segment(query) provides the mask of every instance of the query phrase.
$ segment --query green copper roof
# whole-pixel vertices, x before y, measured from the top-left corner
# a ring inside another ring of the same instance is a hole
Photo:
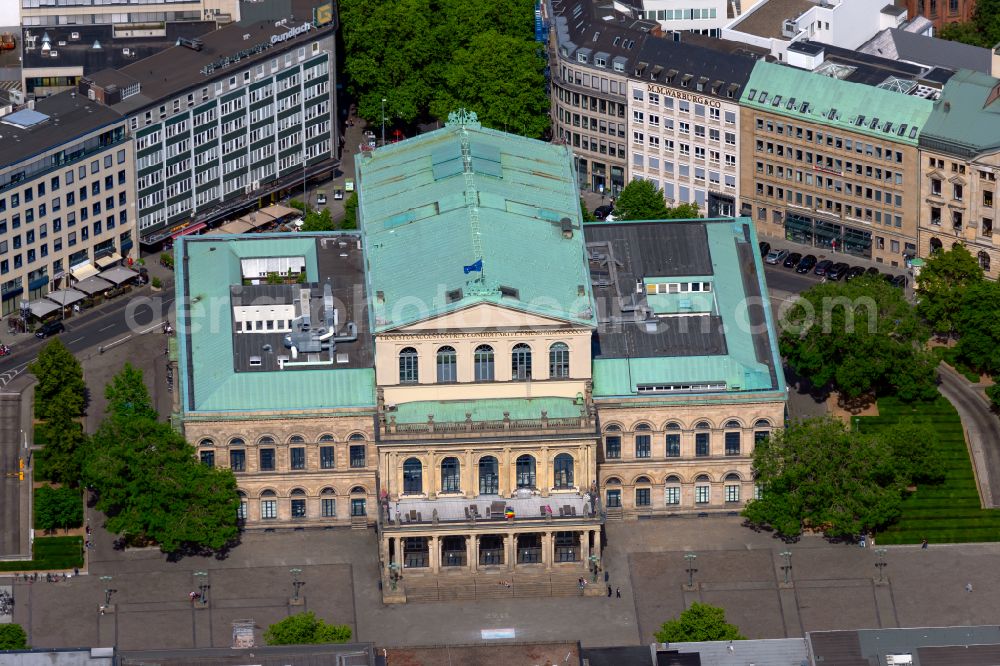
[[[240,259],[254,257],[305,256],[307,276],[318,276],[315,234],[272,234],[252,237],[228,236],[180,237],[175,247],[177,303],[189,302],[189,308],[177,308],[182,412],[308,410],[373,406],[375,402],[374,370],[370,368],[290,370],[270,372],[235,372],[230,286],[241,284]]]
[[[945,83],[940,99],[934,104],[932,113],[921,136],[921,146],[971,156],[975,154],[1000,148],[1000,80],[983,73],[970,70],[960,70]]]
[[[489,302],[581,325],[596,325],[595,310],[584,245],[579,197],[569,148],[480,127],[473,114],[452,114],[452,120],[442,129],[378,149],[358,159],[359,216],[365,239],[368,288],[372,295],[373,331],[379,333],[478,303]]]
[[[511,420],[539,419],[543,410],[549,418],[568,418],[579,417],[584,406],[569,398],[546,397],[544,398],[512,399],[490,399],[463,401],[422,401],[399,404],[393,413],[398,423],[422,423],[428,421],[428,415],[434,415],[434,422],[462,422],[466,420],[466,414],[471,412],[473,421],[498,421],[504,419],[504,412],[508,413]]]
[[[810,121],[883,140],[917,146],[919,133],[927,123],[932,110],[932,101],[923,98],[864,84],[846,81],[789,66],[757,61],[740,101],[743,105],[793,118],[806,118]]]

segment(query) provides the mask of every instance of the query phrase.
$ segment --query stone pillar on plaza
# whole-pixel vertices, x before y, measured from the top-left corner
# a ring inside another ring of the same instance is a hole
[[[478,568],[478,559],[479,539],[478,535],[473,534],[466,537],[467,565],[472,573],[476,573]]]
[[[507,571],[513,571],[516,559],[516,534],[512,533],[504,535],[504,555]]]
[[[541,536],[542,562],[546,570],[551,570],[553,557],[552,546],[553,542],[551,532],[544,532]]]
[[[589,538],[588,540],[589,532],[587,531],[580,532],[580,555],[583,568],[588,570],[589,566]]]
[[[601,529],[597,529],[592,531],[593,535],[593,540],[594,545],[593,547],[594,553],[599,559],[602,555],[601,544]]]

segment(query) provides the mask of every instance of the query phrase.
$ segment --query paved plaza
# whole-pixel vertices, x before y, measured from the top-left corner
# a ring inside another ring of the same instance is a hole
[[[696,599],[725,607],[728,618],[750,638],[800,636],[806,631],[823,629],[978,624],[993,623],[1000,584],[993,573],[1000,565],[999,544],[887,547],[884,585],[877,584],[876,552],[853,545],[832,545],[814,536],[791,545],[741,527],[738,518],[652,520],[609,524],[605,563],[612,587],[621,589],[622,598],[593,597],[489,600],[383,606],[380,600],[373,533],[342,529],[248,534],[226,560],[196,557],[169,564],[157,550],[114,551],[110,536],[98,531],[88,574],[58,583],[14,581],[15,620],[28,630],[31,644],[37,647],[115,645],[126,648],[230,646],[233,620],[253,619],[261,631],[276,620],[303,608],[329,621],[351,625],[357,639],[386,647],[480,643],[483,630],[513,629],[518,642],[580,640],[585,647],[648,643],[658,626]],[[197,571],[207,572],[209,602],[203,608],[188,597],[198,586]],[[695,589],[687,591],[684,552],[696,552]],[[302,569],[302,607],[292,605],[292,568]],[[784,587],[781,551],[791,552],[793,586]],[[114,613],[99,614],[106,586],[113,589]]]

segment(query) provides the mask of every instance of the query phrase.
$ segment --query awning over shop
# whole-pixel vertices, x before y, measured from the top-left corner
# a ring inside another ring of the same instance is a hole
[[[99,276],[102,279],[112,283],[115,285],[120,285],[136,277],[139,273],[124,267],[118,266],[101,272]]]
[[[74,279],[79,280],[83,280],[98,273],[99,269],[88,262],[86,263],[71,269],[71,273]]]
[[[49,301],[43,300],[29,301],[29,308],[32,315],[38,318],[42,318],[50,314],[59,310],[59,305]]]
[[[202,222],[184,228],[178,231],[171,234],[171,238],[175,239],[181,236],[188,235],[196,233],[207,226],[207,223]]]
[[[86,298],[86,294],[74,289],[64,289],[47,294],[46,298],[62,306],[68,306],[83,300]]]
[[[92,276],[75,284],[73,288],[89,295],[93,295],[111,288],[114,286],[111,282],[105,280],[97,276]]]
[[[118,253],[112,253],[112,254],[99,258],[95,260],[95,264],[101,269],[106,268],[122,260],[122,256]]]

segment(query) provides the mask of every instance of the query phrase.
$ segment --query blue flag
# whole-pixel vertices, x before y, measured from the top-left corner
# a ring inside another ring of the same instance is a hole
[[[481,258],[472,264],[464,266],[463,269],[465,274],[469,274],[471,272],[482,272],[483,268],[483,262]]]

